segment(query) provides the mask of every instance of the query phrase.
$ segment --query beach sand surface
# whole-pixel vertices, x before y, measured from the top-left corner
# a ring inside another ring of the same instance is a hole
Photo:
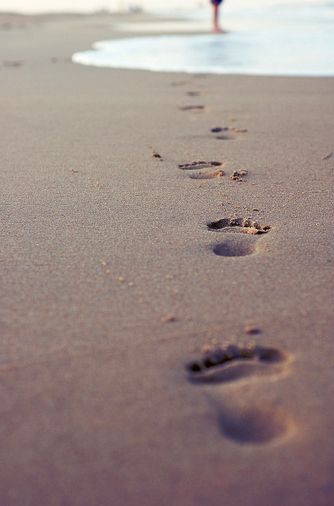
[[[5,506],[200,506],[331,506],[334,502],[333,396],[333,222],[334,80],[329,78],[270,78],[168,74],[91,68],[70,63],[73,52],[88,49],[94,41],[127,35],[113,32],[111,17],[102,14],[93,16],[0,16],[0,151],[1,191],[0,410],[0,503]],[[232,344],[271,347],[282,360],[262,363],[256,357],[213,368],[218,377],[187,373],[186,366],[193,361],[203,366],[203,352]],[[250,234],[246,227],[208,229],[208,223],[235,218],[248,219],[272,228],[264,234]],[[195,161],[222,162],[221,166],[183,170],[177,166]],[[231,178],[233,172],[247,171],[247,175]],[[230,128],[213,134],[211,128]]]

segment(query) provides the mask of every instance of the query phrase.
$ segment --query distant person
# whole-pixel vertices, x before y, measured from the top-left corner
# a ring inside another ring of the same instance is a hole
[[[220,26],[219,21],[219,13],[220,5],[222,4],[223,0],[211,0],[211,3],[213,7],[213,22],[212,31],[216,33],[222,32],[223,31]]]

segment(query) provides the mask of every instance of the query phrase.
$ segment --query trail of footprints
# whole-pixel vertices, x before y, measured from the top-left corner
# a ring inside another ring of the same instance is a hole
[[[199,359],[189,362],[186,366],[188,378],[192,385],[204,388],[209,402],[215,412],[219,431],[227,438],[239,444],[266,444],[282,439],[293,432],[294,424],[292,417],[282,408],[272,405],[267,405],[253,399],[250,405],[244,403],[239,393],[231,400],[231,389],[229,402],[223,401],[223,391],[229,386],[247,381],[247,383],[263,379],[277,380],[288,374],[291,357],[277,348],[255,345],[244,346],[230,345],[226,347],[218,347],[205,352]],[[219,235],[219,240],[210,247],[214,255],[226,257],[241,257],[256,254],[260,238],[271,231],[271,227],[248,218],[232,218],[224,217],[215,221],[207,222],[207,230]],[[221,178],[226,175],[221,162],[200,160],[177,165],[180,170],[190,171],[191,179],[212,179]],[[229,140],[235,138],[235,134],[245,134],[246,128],[228,127],[212,127],[211,132],[216,140]],[[247,170],[235,171],[229,176],[231,180],[241,183],[247,175]],[[178,108],[184,111],[205,111],[205,106],[195,104]],[[187,92],[188,97],[197,97],[200,92]]]
[[[208,230],[216,232],[224,232],[224,239],[212,245],[211,250],[216,256],[235,257],[249,256],[256,253],[258,244],[259,236],[269,232],[271,228],[269,225],[261,225],[250,218],[224,218],[207,224]],[[178,168],[185,171],[191,171],[190,178],[195,179],[212,179],[223,178],[226,174],[222,167],[222,162],[214,160],[209,161],[203,160],[197,160],[186,163],[178,164]],[[225,135],[227,131],[242,134],[249,131],[245,128],[234,127],[226,126],[222,127],[218,126],[210,129],[211,134]],[[242,183],[249,172],[243,168],[232,172],[229,177],[233,182]],[[191,110],[192,106],[186,106],[181,110]]]

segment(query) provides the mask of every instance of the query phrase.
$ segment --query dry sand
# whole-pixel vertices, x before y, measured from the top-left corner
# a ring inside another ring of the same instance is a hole
[[[334,79],[271,78],[176,75],[88,68],[70,63],[72,53],[113,35],[108,16],[2,17],[0,25],[0,63],[1,277],[0,432],[1,436],[0,503],[4,506],[328,506],[334,504],[334,414],[332,284],[333,215],[332,202],[334,156],[322,159],[334,149]],[[262,360],[253,346],[249,357],[188,375],[185,366],[194,360],[203,368],[203,351],[237,342],[241,355],[248,344],[274,348],[277,360]],[[207,223],[236,218],[251,218],[246,227],[207,227]],[[220,161],[224,165],[184,170],[177,166],[195,161]],[[248,233],[254,222],[272,227],[263,234]],[[229,130],[213,133],[211,128],[227,126]],[[204,105],[205,109],[191,110],[188,105]],[[247,170],[238,178],[232,173]]]

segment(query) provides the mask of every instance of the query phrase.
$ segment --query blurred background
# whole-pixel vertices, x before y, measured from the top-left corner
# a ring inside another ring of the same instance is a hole
[[[232,73],[250,73],[276,75],[334,75],[334,0],[224,0],[221,12],[221,21],[223,28],[227,30],[227,35],[222,38],[190,37],[147,39],[123,41],[93,46],[99,50],[75,57],[77,62],[94,65],[173,71]],[[129,23],[124,20],[111,19],[111,26],[115,30],[131,33],[159,34],[206,33],[210,32],[212,11],[209,0],[0,0],[0,11],[29,13],[48,12],[142,12],[161,14],[161,23],[153,22],[135,24],[134,19]],[[174,18],[168,22],[164,17]]]
[[[42,11],[77,11],[77,12],[107,9],[119,11],[137,8],[150,11],[162,10],[167,11],[173,11],[190,9],[195,10],[209,9],[210,0],[110,0],[0,0],[0,10],[5,11],[35,12]],[[301,4],[306,6],[310,4],[324,4],[333,5],[333,0],[328,0],[324,2],[320,0],[225,0],[224,4],[224,9],[241,8],[239,7],[252,8],[259,8],[263,9],[267,6]]]

